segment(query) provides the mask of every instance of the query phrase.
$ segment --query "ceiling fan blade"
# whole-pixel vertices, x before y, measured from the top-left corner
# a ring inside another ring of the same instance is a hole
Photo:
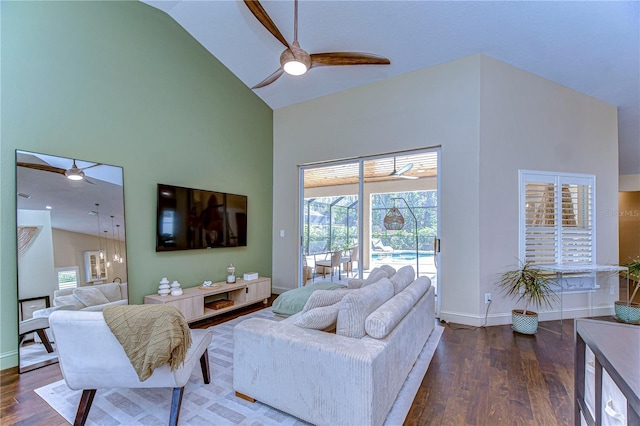
[[[271,19],[260,3],[256,0],[244,0],[244,2],[252,13],[265,28],[277,39],[286,47],[288,48],[290,47],[288,43],[275,24]]]
[[[414,179],[418,179],[418,177],[416,176],[401,175],[397,175],[397,177],[405,179],[414,180]]]
[[[255,89],[263,87],[268,85],[272,83],[278,79],[284,72],[285,71],[281,67],[263,81],[252,87],[252,89]]]
[[[397,172],[397,175],[401,175],[407,172],[412,169],[413,165],[413,163],[409,163],[406,165],[401,169]]]
[[[80,168],[78,169],[83,171],[88,169],[91,168],[102,165],[101,163],[95,163],[95,164],[82,168]]]
[[[327,53],[311,54],[311,67],[328,66],[359,65],[386,65],[390,64],[390,60],[381,56],[366,53],[350,52],[331,52]]]
[[[66,169],[59,168],[44,164],[35,164],[31,163],[17,162],[17,166],[22,167],[29,168],[37,170],[59,173],[64,175],[66,171]]]

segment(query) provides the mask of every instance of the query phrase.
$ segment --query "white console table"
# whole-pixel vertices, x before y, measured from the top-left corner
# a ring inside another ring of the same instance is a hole
[[[547,271],[555,274],[557,287],[553,290],[559,294],[560,304],[560,322],[562,325],[564,305],[564,293],[588,292],[589,300],[589,316],[593,316],[591,294],[601,288],[597,281],[597,273],[617,273],[627,271],[627,267],[616,265],[584,264],[571,263],[565,263],[561,264],[540,264],[532,265],[532,267],[541,271]],[[574,280],[573,277],[582,275],[583,280]],[[627,288],[629,287],[627,281]]]
[[[179,296],[166,295],[162,296],[156,294],[145,296],[144,304],[165,304],[174,306],[181,311],[189,323],[201,320],[262,301],[266,305],[271,294],[271,279],[266,277],[258,277],[257,279],[251,280],[238,279],[236,283],[230,284],[223,282],[215,283],[209,288],[192,287],[183,289],[183,294]],[[219,299],[223,297],[228,300],[233,301],[232,305],[218,309],[207,308],[207,299]]]

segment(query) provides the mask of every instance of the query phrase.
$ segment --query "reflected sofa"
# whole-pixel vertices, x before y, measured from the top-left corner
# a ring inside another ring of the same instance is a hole
[[[63,307],[70,309],[92,311],[102,311],[106,306],[117,305],[124,305],[128,304],[128,292],[127,283],[114,283],[110,283],[79,287],[72,289],[54,290],[53,309]]]

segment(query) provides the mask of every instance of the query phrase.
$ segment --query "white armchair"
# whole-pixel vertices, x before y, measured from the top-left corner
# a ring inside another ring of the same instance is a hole
[[[199,359],[204,380],[207,385],[210,381],[209,365],[207,348],[211,341],[211,332],[206,330],[190,330],[192,341],[183,365],[173,372],[167,363],[157,368],[147,380],[141,382],[123,348],[105,321],[102,312],[60,310],[52,313],[49,317],[49,323],[53,333],[59,357],[59,363],[65,382],[70,389],[83,390],[74,425],[85,425],[91,405],[97,389],[108,388],[151,388],[168,387],[173,388],[169,425],[177,425],[184,387]]]

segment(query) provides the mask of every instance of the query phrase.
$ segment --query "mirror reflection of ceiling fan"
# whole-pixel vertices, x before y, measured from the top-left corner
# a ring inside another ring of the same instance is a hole
[[[261,24],[279,41],[287,48],[281,53],[280,60],[281,67],[264,80],[256,85],[252,89],[261,88],[274,82],[285,72],[291,75],[301,75],[312,68],[323,66],[366,65],[390,65],[390,60],[380,56],[366,53],[352,52],[333,52],[310,54],[301,48],[298,41],[298,0],[294,0],[294,40],[290,45],[273,22],[258,0],[244,0],[245,4]]]
[[[21,162],[17,162],[17,166],[22,167],[38,170],[57,173],[61,174],[65,176],[70,180],[79,181],[81,180],[93,185],[94,183],[87,179],[85,175],[84,170],[101,165],[101,163],[96,163],[86,167],[80,168],[77,167],[75,158],[71,167],[67,169],[56,167],[46,164],[38,164]]]
[[[399,170],[396,170],[396,157],[394,157],[394,164],[393,171],[387,176],[392,177],[397,177],[405,179],[418,179],[418,177],[416,176],[409,176],[403,174],[409,171],[413,168],[413,163],[409,163],[407,164]]]

